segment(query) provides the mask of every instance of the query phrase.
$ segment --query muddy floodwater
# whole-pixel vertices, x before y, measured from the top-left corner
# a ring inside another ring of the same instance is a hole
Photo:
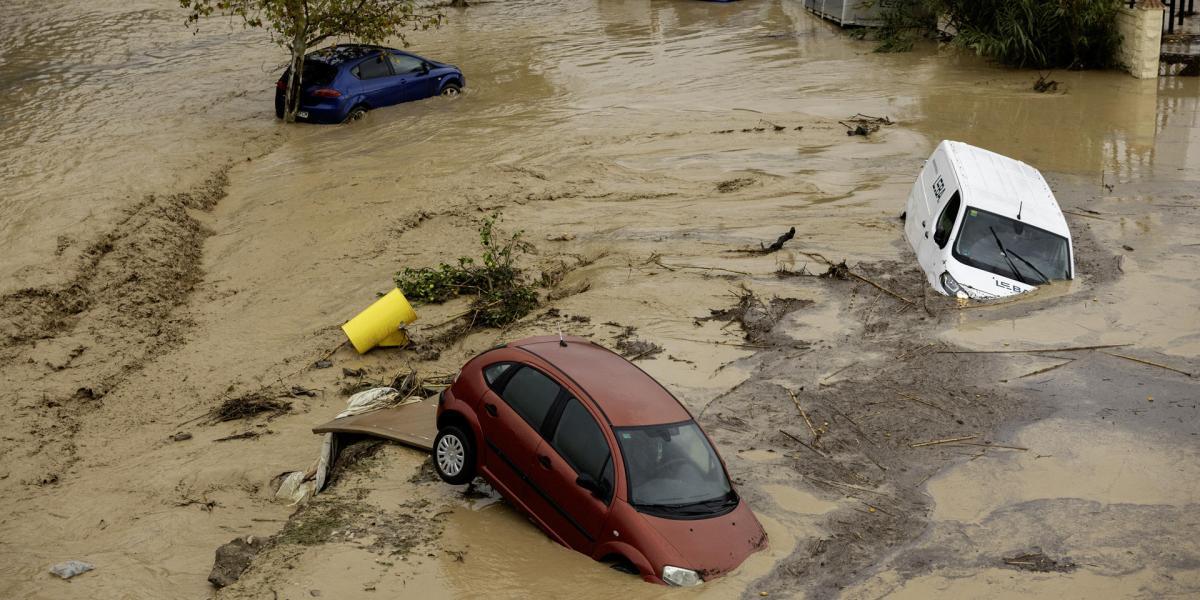
[[[933,44],[902,54],[880,54],[806,13],[798,0],[499,1],[450,10],[444,28],[410,34],[411,50],[464,70],[466,93],[380,109],[346,126],[284,126],[273,117],[274,83],[285,57],[263,34],[217,18],[190,32],[172,1],[15,2],[0,21],[0,348],[0,589],[13,598],[369,598],[415,594],[419,597],[847,598],[1188,597],[1200,591],[1200,79],[1140,80],[1115,72],[1053,72],[1058,91],[1035,93],[1037,73],[1005,69]],[[344,408],[348,392],[408,371],[443,375],[500,341],[561,331],[612,345],[630,335],[663,348],[635,361],[682,400],[712,437],[736,484],[769,533],[770,545],[729,576],[688,591],[653,586],[556,545],[489,489],[466,491],[437,482],[418,451],[393,445],[376,446],[303,509],[272,499],[271,478],[313,464],[322,439],[309,431]],[[958,306],[927,291],[897,217],[922,162],[942,138],[972,143],[1022,160],[1044,171],[1073,230],[1078,278],[996,306]],[[511,327],[442,340],[440,325],[465,310],[465,300],[417,307],[414,341],[443,340],[433,353],[390,348],[359,356],[343,343],[340,325],[393,286],[393,273],[476,253],[479,219],[492,214],[533,246],[521,260],[533,279],[547,272],[541,307]],[[216,547],[246,534],[273,540],[237,583],[218,592],[206,581]],[[214,422],[212,408],[252,392],[287,401],[280,413]],[[849,136],[840,121],[859,113],[894,121],[869,137]],[[49,566],[75,558],[96,568],[65,583],[49,573]],[[797,235],[777,253],[740,252],[774,240],[793,226]],[[1067,567],[1041,573],[1018,557],[1036,553]],[[825,278],[822,257],[847,264],[854,276]]]

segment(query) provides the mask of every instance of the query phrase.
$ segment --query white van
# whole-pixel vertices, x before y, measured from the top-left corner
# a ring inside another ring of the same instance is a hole
[[[908,198],[905,222],[905,233],[933,289],[953,297],[982,299],[1013,295],[1033,290],[1037,286],[1054,280],[1073,279],[1074,271],[1071,236],[1059,205],[1039,171],[1016,160],[960,142],[942,141],[925,164]]]

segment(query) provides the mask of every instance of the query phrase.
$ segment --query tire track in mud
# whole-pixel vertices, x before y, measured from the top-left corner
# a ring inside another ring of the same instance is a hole
[[[0,298],[0,386],[10,391],[11,415],[0,424],[0,481],[7,485],[44,485],[56,483],[77,459],[74,436],[88,414],[103,404],[104,397],[156,354],[179,343],[191,322],[176,312],[202,278],[201,260],[204,240],[212,233],[193,215],[193,211],[209,211],[226,195],[227,166],[195,189],[171,195],[149,195],[125,210],[117,223],[84,248],[68,279],[57,286],[18,290]]]

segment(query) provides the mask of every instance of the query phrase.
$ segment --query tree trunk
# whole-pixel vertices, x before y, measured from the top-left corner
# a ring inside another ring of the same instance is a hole
[[[285,96],[285,122],[290,123],[295,122],[299,108],[302,80],[304,58],[307,47],[303,27],[297,27],[290,46],[291,56],[291,66]]]

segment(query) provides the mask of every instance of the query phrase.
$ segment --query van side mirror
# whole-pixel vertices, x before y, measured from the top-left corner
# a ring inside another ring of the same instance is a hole
[[[608,496],[609,488],[609,483],[598,481],[591,475],[586,473],[581,473],[577,478],[576,483],[582,488],[589,491],[594,497],[602,499]]]

